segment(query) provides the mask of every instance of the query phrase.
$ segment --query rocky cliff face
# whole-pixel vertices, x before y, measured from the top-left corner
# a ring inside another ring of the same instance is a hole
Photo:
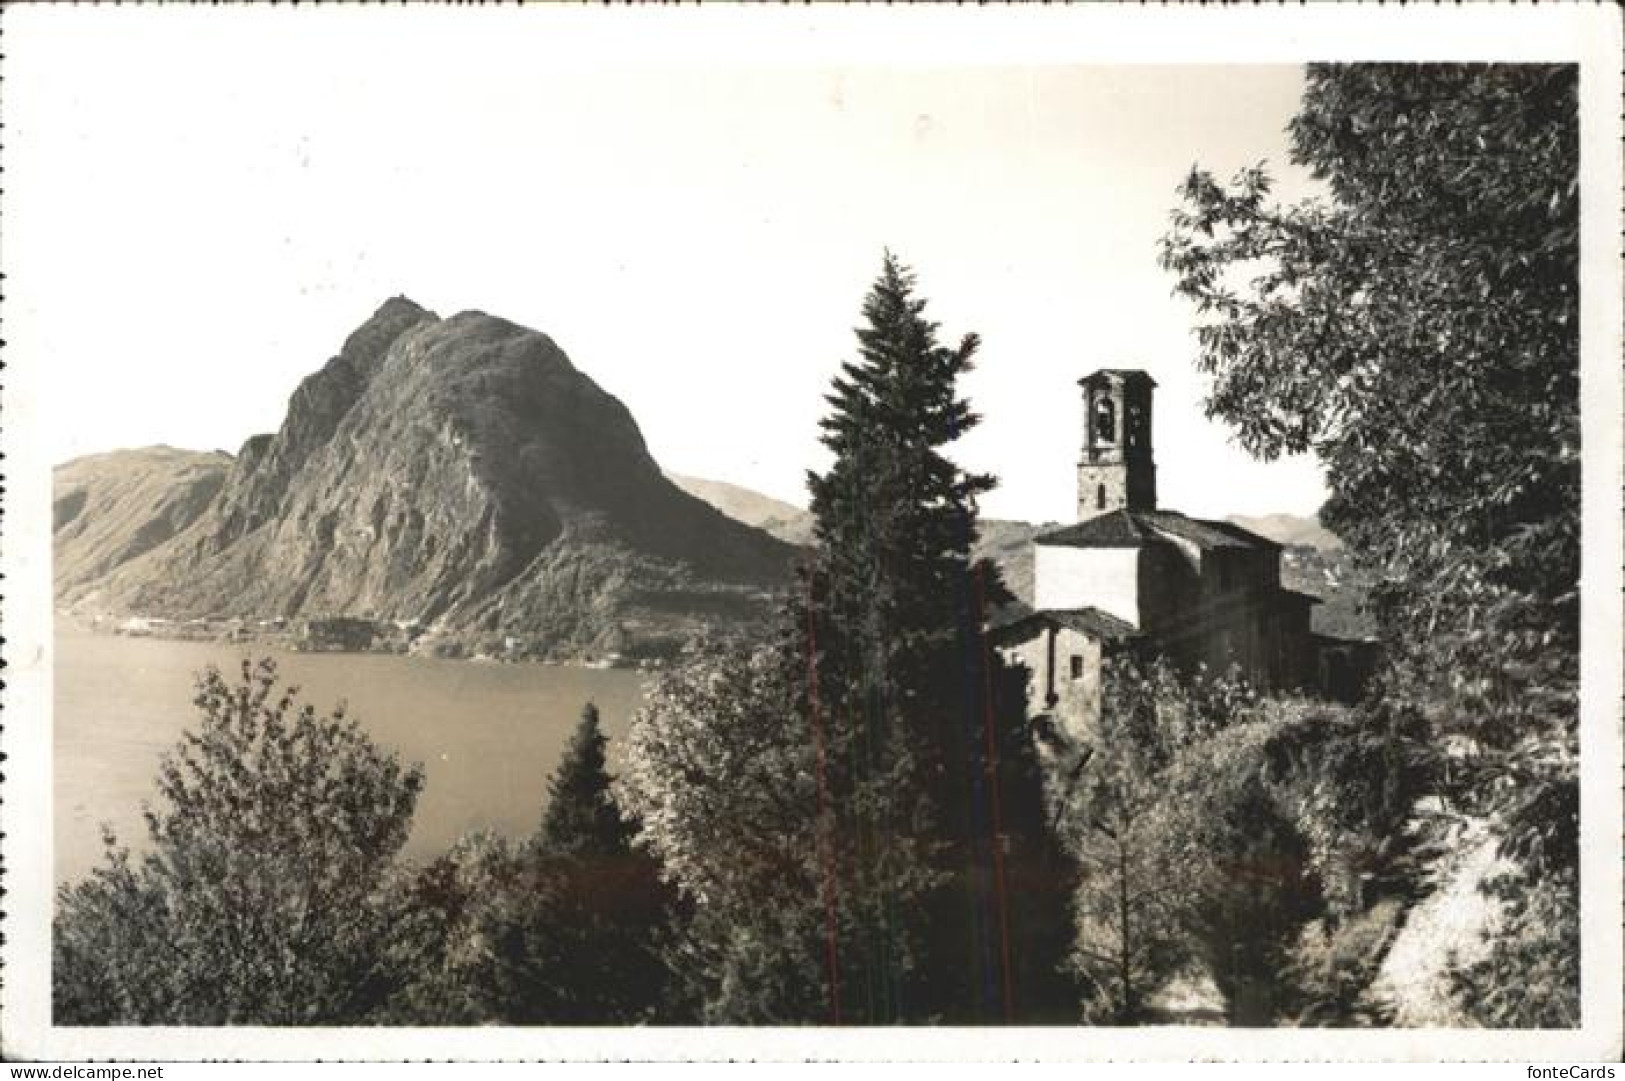
[[[110,612],[126,611],[177,618],[354,615],[611,649],[619,637],[706,608],[748,607],[745,597],[786,580],[793,550],[677,489],[659,472],[627,408],[588,378],[544,334],[474,311],[442,320],[403,298],[395,298],[350,336],[340,353],[296,390],[280,432],[247,440],[206,509],[167,541],[125,560],[79,596]]]

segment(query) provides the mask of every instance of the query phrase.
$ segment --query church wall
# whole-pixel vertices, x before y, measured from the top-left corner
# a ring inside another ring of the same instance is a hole
[[[1139,550],[1132,548],[1073,548],[1056,545],[1034,545],[1035,608],[1058,610],[1094,607],[1140,627],[1141,620],[1139,582]]]
[[[1156,649],[1182,670],[1193,671],[1200,665],[1217,674],[1237,665],[1250,681],[1269,687],[1295,686],[1301,681],[1302,649],[1308,630],[1297,631],[1292,613],[1281,605],[1274,553],[1207,549],[1206,552],[1172,538],[1143,548],[1139,576],[1142,623]]]
[[[1056,694],[1058,699],[1055,707],[1059,724],[1069,738],[1078,743],[1093,742],[1097,734],[1101,709],[1102,645],[1101,640],[1063,626],[1055,631]]]
[[[1066,627],[1045,627],[1025,640],[1003,646],[999,650],[1007,660],[1023,665],[1029,673],[1027,695],[1029,717],[1048,716],[1069,741],[1076,745],[1092,742],[1098,729],[1101,704],[1101,672],[1103,645],[1099,639]]]
[[[1188,666],[1194,663],[1194,658],[1186,655],[1191,644],[1185,640],[1201,631],[1193,620],[1201,597],[1199,570],[1200,553],[1194,547],[1169,541],[1145,546],[1139,553],[1139,602],[1143,618],[1142,627],[1170,652],[1175,665]]]

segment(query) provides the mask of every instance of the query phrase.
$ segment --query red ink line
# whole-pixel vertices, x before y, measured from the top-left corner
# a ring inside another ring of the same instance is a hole
[[[1014,1021],[1014,1000],[1012,982],[1007,892],[1003,853],[1002,805],[991,676],[992,665],[985,632],[986,611],[984,570],[979,564],[976,568],[977,596],[981,645],[984,691],[984,728],[986,743],[986,769],[991,782],[992,802],[993,852],[1001,944],[1002,986],[1004,1014],[1007,1022]]]
[[[828,806],[823,723],[818,697],[816,624],[813,589],[813,575],[808,575],[807,611],[808,653],[808,693],[815,737],[818,790],[818,819],[821,831],[827,822]],[[823,857],[826,936],[826,948],[832,1024],[838,1026],[841,1022],[840,988],[837,945],[834,859],[832,829],[819,839]]]

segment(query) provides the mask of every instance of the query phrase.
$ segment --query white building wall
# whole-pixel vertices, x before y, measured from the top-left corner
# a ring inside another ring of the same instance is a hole
[[[1076,548],[1054,545],[1035,545],[1035,607],[1040,610],[1094,607],[1139,627],[1138,548]]]

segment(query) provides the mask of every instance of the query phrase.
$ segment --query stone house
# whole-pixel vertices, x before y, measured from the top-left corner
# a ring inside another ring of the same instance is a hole
[[[1077,470],[1077,522],[1034,539],[1035,612],[991,630],[994,645],[1029,671],[1029,714],[1039,726],[1055,725],[1072,741],[1087,743],[1099,716],[1102,659],[1124,651],[1165,657],[1181,670],[1238,668],[1252,683],[1271,690],[1313,690],[1320,670],[1309,612],[1318,599],[1280,585],[1281,545],[1233,524],[1194,518],[1158,507],[1151,430],[1153,380],[1143,371],[1105,369],[1080,379],[1083,397],[1083,446]]]

